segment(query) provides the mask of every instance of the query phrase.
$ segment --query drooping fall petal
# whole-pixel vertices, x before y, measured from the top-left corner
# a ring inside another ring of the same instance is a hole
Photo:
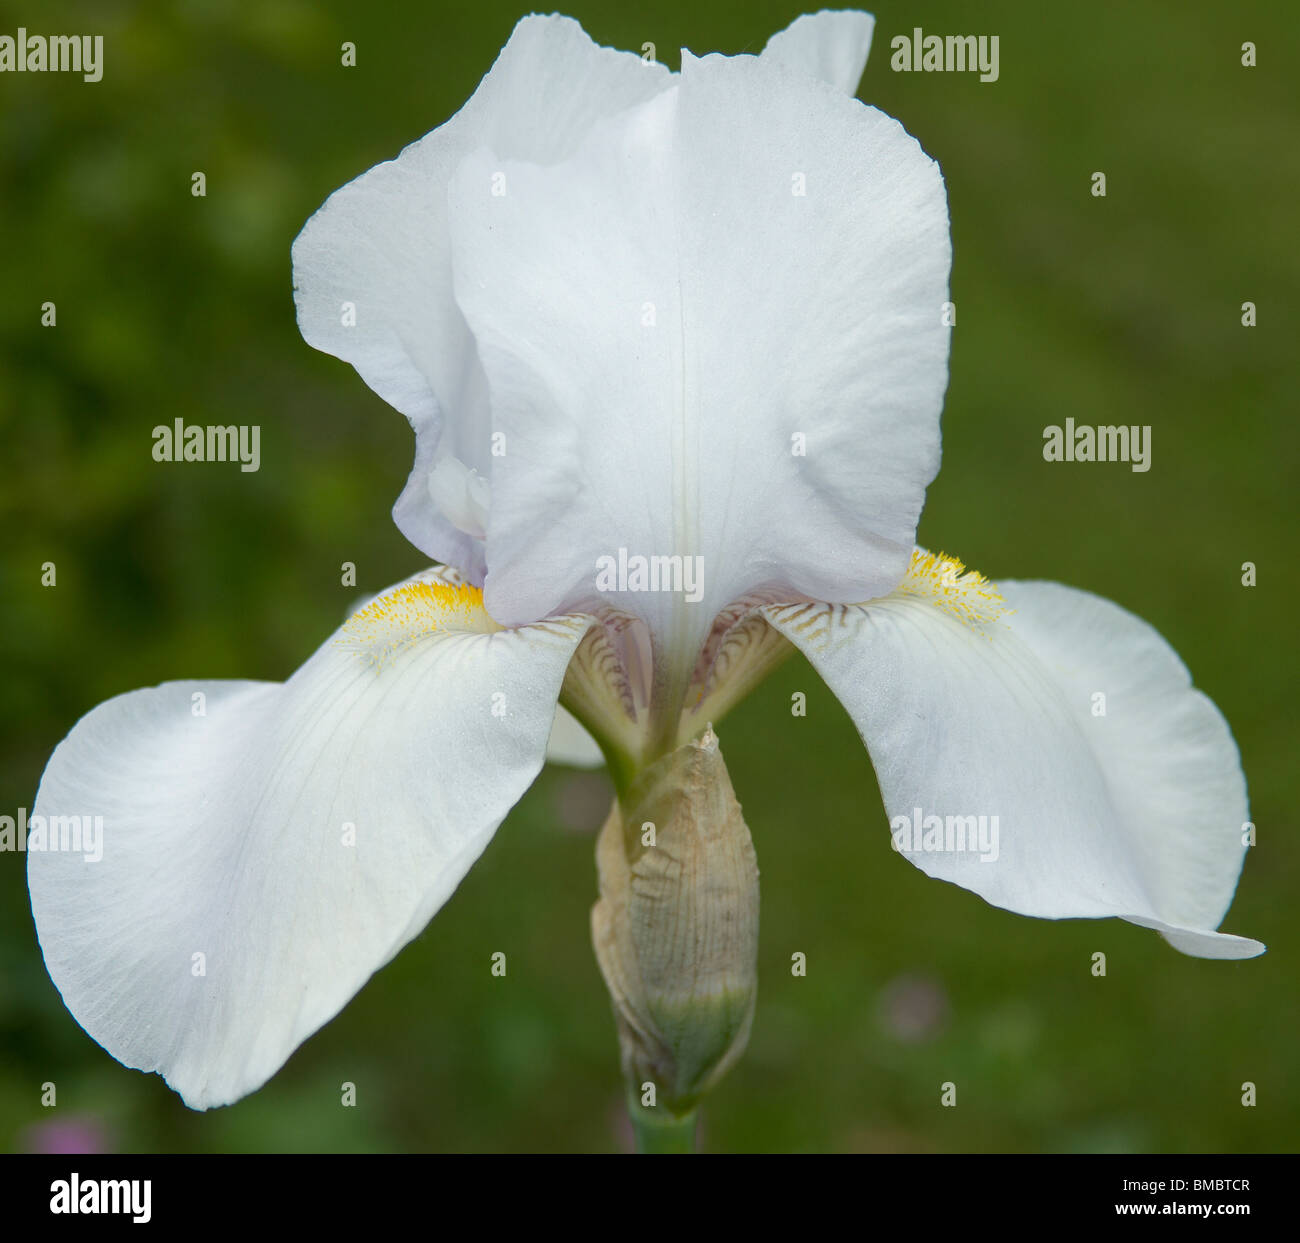
[[[1263,952],[1259,942],[1215,931],[1231,902],[1244,857],[1243,826],[1249,820],[1244,779],[1232,734],[1213,702],[1194,688],[1180,659],[1152,627],[1107,600],[1057,584],[1008,582],[998,590],[977,576],[958,574],[961,564],[920,553],[898,591],[865,605],[768,607],[766,618],[802,650],[847,709],[871,754],[888,814],[924,827],[927,817],[936,817],[934,839],[903,832],[904,854],[925,873],[971,889],[995,906],[1046,918],[1116,916],[1157,930],[1183,953],[1210,958],[1242,958]],[[949,819],[968,836],[980,816],[997,819],[996,849],[954,849]]]
[[[70,1010],[90,1035],[127,1066],[158,1072],[195,1109],[228,1103],[260,1086],[418,932],[451,894],[542,765],[565,667],[587,627],[586,619],[562,619],[502,632],[484,613],[478,592],[431,573],[389,590],[356,615],[284,684],[250,682],[174,682],[117,696],[86,715],[54,752],[42,780],[32,817],[103,816],[102,860],[87,863],[81,854],[29,849],[28,872],[33,912],[47,967]]]

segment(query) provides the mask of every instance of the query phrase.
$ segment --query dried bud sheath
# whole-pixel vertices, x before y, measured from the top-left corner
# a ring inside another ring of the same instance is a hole
[[[611,811],[596,845],[600,896],[592,911],[592,927],[596,956],[612,997],[619,1030],[624,1075],[639,1098],[648,1082],[655,1085],[655,1103],[677,1116],[690,1112],[699,1098],[745,1050],[756,998],[759,897],[758,870],[753,846],[712,729],[698,741],[690,742],[646,769]]]

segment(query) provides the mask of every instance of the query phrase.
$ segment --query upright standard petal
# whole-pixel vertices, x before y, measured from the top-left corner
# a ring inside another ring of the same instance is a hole
[[[789,27],[770,38],[761,55],[762,60],[779,64],[787,69],[817,77],[849,95],[855,95],[868,58],[875,22],[873,14],[851,10],[824,10],[813,14],[801,15]]]
[[[57,748],[43,776],[31,823],[43,822],[45,849],[28,842],[28,873],[33,912],[47,967],[66,1004],[88,1033],[127,1066],[159,1073],[194,1109],[226,1104],[259,1087],[421,929],[451,894],[542,765],[565,667],[587,627],[586,619],[562,619],[502,632],[484,612],[478,591],[431,572],[391,589],[360,611],[283,685],[247,682],[177,682],[121,695],[89,712]],[[88,826],[101,816],[100,859],[56,848],[69,839],[69,816]]]
[[[463,162],[450,191],[456,296],[474,332],[505,454],[494,465],[486,599],[495,616],[514,623],[594,603],[600,558],[677,558],[700,572],[697,592],[623,589],[599,597],[693,643],[726,604],[755,591],[844,602],[887,593],[905,573],[924,492],[939,459],[938,418],[946,382],[948,330],[942,321],[950,259],[946,198],[939,169],[897,122],[811,78],[753,57],[684,57],[679,87],[595,128],[571,159],[545,168],[483,152]]]
[[[491,473],[490,427],[483,377],[470,335],[452,295],[445,191],[456,166],[470,151],[485,145],[504,155],[548,164],[571,153],[595,121],[655,95],[671,78],[665,67],[595,45],[574,20],[557,16],[523,18],[472,99],[447,123],[334,193],[305,226],[292,248],[299,328],[310,345],[350,362],[372,389],[410,419],[417,434],[416,462],[393,514],[404,534],[428,556],[464,567],[477,582],[483,581],[482,497]]]
[[[1048,918],[1117,916],[1157,930],[1181,952],[1208,958],[1242,958],[1263,952],[1259,942],[1215,932],[1230,903],[1244,857],[1243,827],[1248,819],[1245,784],[1232,734],[1213,703],[1195,688],[1178,656],[1150,626],[1106,600],[1056,584],[1007,582],[1003,595],[978,575],[964,574],[960,561],[918,551],[906,580],[888,598],[854,606],[791,605],[767,608],[766,618],[802,650],[845,706],[870,750],[897,845],[923,872],[973,890],[995,906]]]

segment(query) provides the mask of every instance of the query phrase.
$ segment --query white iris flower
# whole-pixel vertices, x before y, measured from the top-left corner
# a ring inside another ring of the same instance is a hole
[[[756,56],[683,56],[681,72],[593,44],[571,19],[525,18],[472,98],[448,123],[335,193],[306,225],[293,250],[299,325],[310,344],[346,360],[415,426],[416,464],[393,513],[402,532],[439,566],[379,594],[284,683],[177,682],[122,695],[92,710],[57,748],[42,778],[35,815],[104,814],[102,860],[50,850],[29,853],[31,902],[47,966],[73,1016],[122,1063],[159,1074],[196,1109],[231,1102],[259,1087],[430,921],[548,758],[604,758],[621,792],[649,768],[706,732],[792,645],[804,653],[846,707],[870,751],[890,818],[918,829],[899,841],[915,865],[1009,910],[1040,917],[1118,917],[1155,929],[1183,953],[1228,959],[1260,953],[1259,943],[1218,932],[1245,857],[1246,788],[1229,727],[1158,633],[1112,603],[1062,585],[989,581],[913,544],[926,489],[938,469],[949,338],[945,317],[951,254],[945,186],[938,167],[896,121],[853,98],[871,39],[868,14],[824,13],[799,19]],[[952,830],[996,816],[997,850],[954,847]]]

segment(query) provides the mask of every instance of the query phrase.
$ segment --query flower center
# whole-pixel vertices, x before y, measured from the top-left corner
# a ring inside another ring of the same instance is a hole
[[[617,783],[622,769],[631,774],[678,748],[718,720],[794,649],[791,644],[756,613],[762,601],[753,597],[728,607],[717,617],[700,650],[679,654],[654,643],[643,622],[612,609],[597,615],[598,621],[581,643],[567,672],[561,701],[603,745]]]

